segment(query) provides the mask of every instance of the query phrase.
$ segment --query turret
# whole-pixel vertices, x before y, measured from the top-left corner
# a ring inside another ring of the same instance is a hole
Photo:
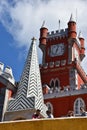
[[[6,67],[4,70],[4,64],[0,62],[0,87],[3,93],[1,93],[2,98],[1,101],[2,108],[0,108],[1,110],[0,114],[1,112],[2,114],[0,118],[1,120],[1,117],[3,122],[4,113],[6,112],[7,105],[8,103],[8,101],[12,96],[12,94],[16,92],[15,82],[11,67]]]
[[[39,40],[40,42],[39,46],[43,52],[44,47],[46,44],[47,37],[48,29],[45,27],[44,26],[45,22],[43,22],[42,27],[40,29],[40,36]]]
[[[8,90],[10,94],[9,96],[13,95],[11,94],[14,93],[16,91],[15,84],[15,80],[12,72],[12,68],[7,66],[4,70],[4,64],[0,62],[0,82],[4,85],[0,87],[2,87],[5,86]]]
[[[68,24],[68,37],[71,38],[76,38],[77,33],[76,32],[76,23],[75,18],[74,20],[72,13],[69,21]]]
[[[81,32],[80,30],[79,35],[78,37],[81,45],[80,57],[82,61],[85,56],[85,52],[84,43],[84,39]]]

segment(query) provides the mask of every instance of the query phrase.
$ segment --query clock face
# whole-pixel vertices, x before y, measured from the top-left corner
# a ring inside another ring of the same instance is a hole
[[[50,55],[52,57],[56,56],[60,56],[64,54],[65,48],[64,43],[60,43],[60,44],[53,45],[51,46]]]

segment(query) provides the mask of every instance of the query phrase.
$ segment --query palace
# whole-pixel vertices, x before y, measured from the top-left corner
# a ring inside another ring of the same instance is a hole
[[[63,29],[50,32],[48,31],[48,27],[47,29],[43,23],[42,28],[41,26],[40,31],[39,46],[42,51],[43,55],[42,60],[42,64],[39,65],[38,61],[38,57],[36,45],[36,39],[32,37],[32,41],[24,67],[19,83],[16,83],[12,73],[12,69],[9,67],[4,68],[4,64],[0,62],[0,117],[1,121],[8,121],[24,119],[30,119],[32,118],[32,114],[34,113],[36,109],[40,109],[42,117],[46,117],[46,111],[47,109],[51,111],[55,118],[56,117],[66,117],[69,110],[72,110],[75,114],[76,116],[80,116],[80,107],[84,107],[86,111],[87,109],[87,76],[85,72],[81,66],[81,63],[85,56],[84,38],[83,37],[81,33],[77,34],[76,26],[76,22],[73,16],[74,15],[71,15],[67,28],[63,30]]]

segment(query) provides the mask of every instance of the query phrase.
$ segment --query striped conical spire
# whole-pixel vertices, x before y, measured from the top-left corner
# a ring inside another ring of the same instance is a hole
[[[41,84],[40,73],[38,59],[36,44],[36,40],[33,36],[32,41],[28,54],[25,64],[24,68],[20,81],[18,89],[16,96],[17,97],[13,100],[9,100],[11,101],[9,102],[7,111],[16,111],[20,110],[33,109],[40,109],[42,113],[45,113],[46,109],[44,112],[45,106],[43,101],[42,86]]]

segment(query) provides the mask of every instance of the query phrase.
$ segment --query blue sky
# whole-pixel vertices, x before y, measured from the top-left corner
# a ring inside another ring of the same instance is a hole
[[[87,66],[86,68],[87,60],[87,14],[87,9],[86,4],[87,6],[87,0],[72,0],[74,1],[66,0],[0,0],[0,62],[4,63],[4,67],[9,66],[12,68],[14,77],[16,80],[17,81],[19,80],[22,72],[27,53],[31,42],[31,39],[34,35],[37,39],[37,47],[39,43],[39,30],[44,20],[45,20],[45,24],[49,31],[56,30],[57,30],[58,26],[58,22],[59,18],[61,22],[60,24],[60,28],[65,28],[67,27],[67,23],[69,20],[71,14],[72,12],[76,19],[77,17],[77,32],[79,33],[80,29],[85,39],[86,57],[83,62],[82,65],[86,72],[87,74]],[[41,64],[41,54],[40,49],[38,49],[39,61]]]
[[[18,48],[16,47],[15,46],[13,42],[15,42],[11,34],[9,34],[1,23],[0,24],[0,62],[4,63],[4,67],[9,66],[13,69],[13,74],[16,80],[19,80],[21,72],[22,72],[24,62],[26,55],[25,53],[25,58],[24,56],[23,61],[20,57],[20,51],[22,56],[23,51],[24,53],[25,47]]]

